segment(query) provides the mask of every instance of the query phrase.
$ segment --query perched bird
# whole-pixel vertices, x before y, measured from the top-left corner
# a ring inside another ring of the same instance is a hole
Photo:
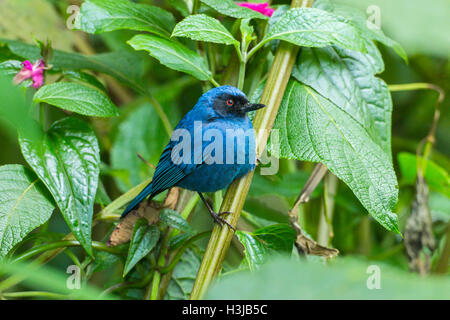
[[[214,192],[225,188],[234,180],[243,176],[255,168],[256,161],[254,129],[247,113],[261,108],[266,105],[250,103],[244,93],[232,86],[221,86],[210,90],[202,95],[194,107],[184,117],[175,128],[170,141],[165,148],[158,163],[152,180],[137,197],[133,199],[123,212],[123,217],[138,206],[148,195],[150,200],[158,194],[174,186],[178,186],[190,190],[197,191],[215,221],[221,225],[224,221],[229,225],[220,215],[230,212],[215,213],[202,194],[202,192]]]

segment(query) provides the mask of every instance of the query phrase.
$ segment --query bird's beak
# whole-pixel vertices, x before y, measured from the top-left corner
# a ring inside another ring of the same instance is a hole
[[[262,104],[255,104],[249,103],[245,105],[244,106],[242,110],[245,113],[256,110],[266,107],[266,105]]]

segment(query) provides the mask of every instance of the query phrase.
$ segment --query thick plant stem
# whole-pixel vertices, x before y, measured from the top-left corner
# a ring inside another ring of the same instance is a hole
[[[268,137],[268,133],[271,129],[275,119],[288,82],[299,48],[287,43],[282,42],[279,47],[276,54],[262,95],[261,102],[267,106],[257,112],[254,119],[254,123],[257,151],[257,157],[261,154],[266,145]],[[222,227],[215,225],[209,242],[197,275],[190,298],[194,300],[201,299],[204,295],[211,282],[221,269],[224,258],[233,236],[233,230],[225,224]],[[249,174],[242,178],[233,182],[227,189],[221,208],[222,212],[228,211],[232,212],[226,219],[231,225],[236,226],[250,186],[254,172],[250,172]],[[313,1],[299,0],[293,0],[291,7],[296,7],[311,6]]]

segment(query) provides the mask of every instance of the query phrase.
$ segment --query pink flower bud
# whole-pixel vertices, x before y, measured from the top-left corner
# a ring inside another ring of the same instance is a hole
[[[270,8],[268,3],[255,3],[244,2],[236,4],[239,5],[239,6],[248,8],[252,10],[260,13],[266,16],[271,17],[273,13],[275,10],[271,8]]]

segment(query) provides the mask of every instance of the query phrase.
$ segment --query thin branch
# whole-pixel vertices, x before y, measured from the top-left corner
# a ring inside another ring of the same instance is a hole
[[[330,258],[335,256],[340,252],[336,249],[332,248],[328,248],[319,244],[305,235],[298,221],[298,216],[299,214],[298,209],[301,204],[308,202],[312,193],[326,174],[328,170],[323,164],[319,163],[314,169],[304,186],[291,210],[288,212],[290,224],[295,231],[297,236],[295,245],[300,255],[304,255],[306,254],[322,256]]]
[[[295,214],[297,220],[298,216],[297,209],[300,204],[308,202],[312,193],[316,188],[327,172],[329,170],[322,163],[318,163],[311,174],[304,186],[291,210],[289,212],[289,217],[291,214]]]

